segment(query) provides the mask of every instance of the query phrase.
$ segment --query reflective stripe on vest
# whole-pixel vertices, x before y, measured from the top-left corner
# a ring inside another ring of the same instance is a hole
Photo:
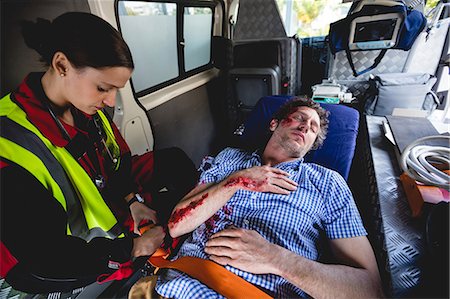
[[[65,148],[54,146],[32,123],[27,120],[25,112],[10,99],[10,94],[0,100],[1,133],[0,140],[0,156],[24,168],[39,180],[44,187],[49,190],[62,206],[68,215],[68,224],[67,233],[89,241],[96,237],[105,237],[109,238],[124,237],[114,215],[104,201],[96,187],[87,173]]]
[[[109,150],[110,150],[113,157],[117,157],[118,161],[115,164],[114,170],[118,170],[118,169],[120,165],[120,149],[115,139],[114,133],[109,121],[102,111],[98,110],[97,114],[101,117],[100,118],[102,121],[103,128],[107,138],[106,139],[106,143]]]

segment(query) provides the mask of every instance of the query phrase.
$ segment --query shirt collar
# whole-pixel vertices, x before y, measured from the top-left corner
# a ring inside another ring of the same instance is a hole
[[[291,169],[297,171],[299,170],[301,166],[304,161],[304,158],[300,158],[290,161],[282,162],[276,165],[277,168],[284,169]]]
[[[297,159],[289,161],[282,162],[274,166],[275,167],[281,169],[292,169],[297,171],[300,167],[304,161],[304,157]],[[262,164],[262,150],[260,149],[258,149],[253,152],[252,152],[251,156],[257,158],[260,164]]]

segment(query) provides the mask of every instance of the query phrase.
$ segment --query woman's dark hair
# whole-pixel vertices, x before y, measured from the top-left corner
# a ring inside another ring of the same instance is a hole
[[[133,69],[134,67],[130,50],[120,33],[106,21],[92,14],[80,12],[68,12],[58,17],[51,22],[44,19],[38,18],[36,22],[22,21],[22,35],[27,46],[35,50],[41,55],[41,59],[47,66],[51,64],[52,58],[57,51],[61,51],[67,56],[69,60],[76,68],[91,67],[95,68],[112,67],[125,67]]]
[[[329,122],[328,118],[329,112],[324,109],[316,102],[309,98],[305,96],[299,96],[294,98],[285,104],[276,112],[274,114],[271,118],[280,122],[287,117],[292,113],[296,111],[298,107],[308,107],[314,109],[318,113],[320,120],[320,129],[316,139],[311,149],[318,149],[323,143],[326,137]]]

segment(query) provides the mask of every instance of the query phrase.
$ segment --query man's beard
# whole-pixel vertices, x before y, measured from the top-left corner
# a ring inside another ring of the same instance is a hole
[[[290,138],[286,135],[282,136],[280,136],[279,141],[279,143],[280,147],[284,149],[288,155],[292,158],[300,158],[304,157],[309,150],[309,148],[305,148],[305,146],[302,146],[294,140]]]

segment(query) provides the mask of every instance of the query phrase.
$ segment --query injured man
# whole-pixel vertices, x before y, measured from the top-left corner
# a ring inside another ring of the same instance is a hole
[[[199,185],[183,198],[173,211],[168,227],[171,236],[175,237],[191,233],[180,249],[176,257],[191,256],[214,261],[271,296],[284,298],[301,297],[362,298],[383,296],[377,264],[356,206],[345,180],[336,172],[314,164],[304,162],[303,158],[308,151],[321,145],[325,137],[328,125],[327,114],[317,103],[305,98],[297,98],[282,107],[275,113],[268,128],[271,134],[264,148],[253,152],[230,148],[223,150],[202,173]],[[199,281],[176,270],[163,270],[156,285],[156,293],[168,298],[221,298],[222,296]],[[333,264],[320,263],[322,238],[328,242],[333,258]]]

